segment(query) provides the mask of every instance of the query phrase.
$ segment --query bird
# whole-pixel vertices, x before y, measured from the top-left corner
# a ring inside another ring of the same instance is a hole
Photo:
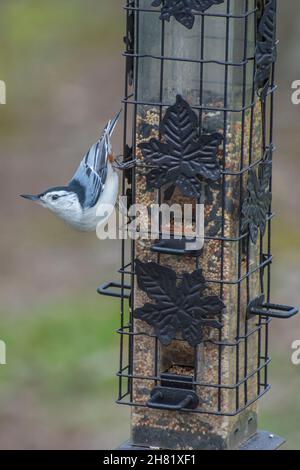
[[[111,138],[121,114],[122,109],[106,125],[100,138],[89,150],[83,158],[77,170],[68,185],[52,187],[41,193],[36,195],[22,194],[21,197],[37,203],[53,212],[56,216],[78,231],[92,231],[96,230],[98,226],[105,223],[110,215],[105,208],[110,207],[113,209],[117,203],[119,188],[119,179],[114,162],[114,156],[112,150]]]

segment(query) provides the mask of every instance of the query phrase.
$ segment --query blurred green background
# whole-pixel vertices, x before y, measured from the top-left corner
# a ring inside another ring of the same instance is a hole
[[[118,242],[99,242],[94,234],[82,234],[74,232],[45,211],[18,198],[19,193],[40,191],[51,185],[64,184],[109,117],[119,109],[123,91],[124,62],[121,56],[125,19],[121,0],[0,0],[0,79],[7,83],[7,105],[0,107],[1,164],[0,169],[1,232],[0,251],[0,338],[7,342],[7,366],[0,366],[0,449],[107,449],[115,447],[129,436],[129,409],[114,404],[117,382],[114,375],[118,365],[118,338],[114,332],[118,326],[119,302],[97,297],[96,286],[113,276],[119,264],[120,246]],[[299,52],[300,34],[298,23],[300,8],[299,0],[279,1],[279,36],[281,41],[277,74],[279,86],[276,109],[276,144],[274,201],[277,218],[274,224],[273,300],[299,306],[300,267],[299,154],[300,141],[299,120],[300,107],[291,104],[291,82],[300,78]],[[261,401],[260,427],[282,435],[288,439],[285,449],[300,449],[300,368],[291,364],[291,343],[300,338],[300,317],[285,323],[275,321],[272,325],[271,351],[273,358],[269,379],[273,387],[271,393]],[[121,151],[121,128],[116,133],[116,152]]]

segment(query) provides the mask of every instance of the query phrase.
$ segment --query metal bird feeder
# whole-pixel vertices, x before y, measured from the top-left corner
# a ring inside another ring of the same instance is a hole
[[[270,388],[268,380],[269,352],[269,326],[273,317],[285,319],[297,314],[296,308],[272,304],[270,278],[272,261],[271,238],[272,161],[275,148],[273,138],[274,69],[276,58],[276,0],[128,0],[125,7],[127,17],[126,56],[123,196],[127,195],[132,203],[143,204],[150,208],[154,203],[177,204],[204,204],[205,224],[204,247],[191,253],[181,241],[163,239],[164,226],[161,220],[157,239],[123,241],[120,283],[109,283],[99,288],[102,294],[121,297],[119,392],[118,402],[132,407],[130,442],[123,448],[200,449],[276,449],[284,440],[257,430],[258,401]]]

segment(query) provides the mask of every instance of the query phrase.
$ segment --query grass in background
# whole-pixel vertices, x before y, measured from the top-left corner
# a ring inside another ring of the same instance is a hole
[[[93,393],[100,390],[111,390],[114,382],[114,373],[117,369],[117,362],[118,336],[115,332],[119,325],[118,310],[118,302],[113,302],[99,297],[94,300],[89,300],[89,294],[84,292],[80,298],[69,299],[59,304],[44,305],[34,311],[15,316],[2,313],[0,317],[0,327],[1,337],[5,339],[7,346],[8,365],[0,369],[0,394],[10,395],[14,389],[21,386],[38,388],[40,395],[51,399],[56,399],[70,393],[75,394]]]
[[[107,448],[118,445],[124,439],[128,437],[129,420],[127,416],[128,410],[125,406],[116,413],[117,381],[116,375],[119,365],[119,337],[115,331],[119,326],[119,302],[100,297],[91,297],[87,291],[63,302],[40,306],[36,310],[17,315],[2,311],[0,318],[0,337],[5,340],[7,347],[7,365],[0,367],[0,448],[6,440],[6,435],[12,434],[7,442],[10,448],[56,448]],[[28,432],[30,437],[23,435]],[[45,428],[48,434],[44,435]]]
[[[298,219],[293,222],[290,218],[285,221],[282,212],[279,218],[275,217],[272,226],[272,246],[273,252],[276,256],[280,256],[284,255],[289,254],[296,260],[300,258],[300,228]]]
[[[260,428],[281,436],[286,439],[286,443],[282,448],[286,450],[299,450],[300,446],[300,428],[299,424],[300,408],[299,382],[300,370],[300,366],[294,366],[286,355],[291,355],[291,351],[281,351],[276,353],[273,347],[272,356],[272,362],[270,367],[269,378],[272,388],[270,394],[264,398],[260,407],[259,422]]]
[[[63,436],[65,428],[77,431],[80,435],[79,444],[86,436],[86,442],[91,441],[87,434],[91,429],[96,435],[107,432],[114,436],[127,416],[127,408],[112,406],[116,396],[119,345],[117,336],[114,332],[119,326],[119,305],[117,301],[95,296],[93,291],[84,291],[62,301],[39,305],[34,310],[17,312],[0,311],[0,339],[6,339],[8,365],[0,368],[0,431],[6,434],[8,428],[13,428],[11,442],[16,446],[33,444],[42,448],[47,439],[39,431],[41,425],[53,430],[68,444],[71,435]],[[6,80],[9,106],[1,107],[0,122],[1,141],[11,134],[17,140],[21,132],[32,133],[34,137],[41,120],[40,108],[51,109],[52,98],[58,83],[63,79],[71,83],[78,82],[79,64],[84,64],[88,55],[100,66],[113,50],[120,47],[124,31],[123,0],[55,0],[44,2],[37,0],[1,0],[0,31],[1,50],[0,59],[1,80]],[[288,350],[280,351],[277,344],[272,347],[273,362],[270,370],[271,394],[266,397],[261,406],[260,427],[288,438],[287,448],[300,448],[299,418],[300,414],[299,381],[300,368],[291,365]],[[295,256],[300,250],[300,230],[295,217],[295,227],[291,227],[290,219],[286,224],[274,219],[273,246],[276,257]],[[49,232],[35,230],[35,238],[41,236],[41,242],[48,246],[46,235],[53,240],[55,230],[49,217]],[[34,230],[31,224],[22,228],[24,237],[30,239]],[[25,441],[25,433],[35,433],[31,441]],[[16,437],[15,430],[20,425],[23,434]],[[22,296],[22,287],[16,295]],[[99,101],[103,90],[99,90]],[[289,328],[285,322],[282,328]],[[69,235],[66,243],[70,244]]]
[[[87,57],[99,57],[99,63],[101,67],[101,57],[107,57],[112,50],[123,50],[122,43],[124,32],[123,0],[52,0],[48,2],[40,2],[40,0],[2,0],[0,8],[0,40],[1,44],[0,65],[1,75],[0,79],[5,81],[7,85],[7,101],[9,105],[2,109],[0,116],[0,133],[4,138],[22,129],[28,132],[33,124],[40,116],[40,106],[51,107],[51,96],[57,91],[57,87],[63,76],[76,77],[78,70],[78,64],[83,63]],[[52,93],[48,92],[52,87]]]
[[[108,427],[111,431],[121,423],[129,422],[125,409],[119,407],[118,412],[114,413],[113,403],[116,397],[118,358],[119,347],[118,336],[115,331],[119,326],[119,302],[115,300],[98,297],[91,298],[87,291],[81,295],[58,304],[54,303],[17,316],[2,312],[0,319],[0,331],[7,344],[7,366],[0,368],[0,399],[1,403],[0,420],[6,412],[6,404],[20,400],[22,395],[31,394],[36,404],[44,409],[46,413],[47,425],[62,429],[72,427],[92,430],[96,433]],[[273,387],[270,395],[262,401],[260,413],[260,427],[283,436],[288,440],[286,449],[299,449],[300,435],[299,425],[300,399],[298,391],[299,377],[297,370],[286,357],[289,351],[274,352],[269,376]]]

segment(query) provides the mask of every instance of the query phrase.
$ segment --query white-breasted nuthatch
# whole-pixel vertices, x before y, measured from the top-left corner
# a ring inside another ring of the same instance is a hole
[[[22,195],[21,197],[38,203],[52,211],[57,216],[76,229],[82,231],[92,231],[96,229],[98,225],[107,220],[107,212],[99,210],[102,206],[109,206],[113,208],[117,202],[119,181],[118,174],[114,167],[111,141],[111,137],[121,113],[121,110],[106,126],[101,137],[90,149],[84,157],[72,179],[67,186],[53,187],[42,193],[37,195]]]

